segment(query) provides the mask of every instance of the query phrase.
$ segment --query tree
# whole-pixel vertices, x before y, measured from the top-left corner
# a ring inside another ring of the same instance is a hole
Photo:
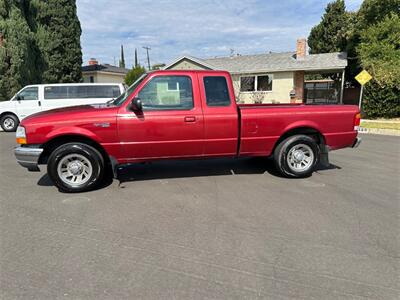
[[[373,75],[373,80],[365,86],[365,94],[363,103],[363,109],[368,117],[398,117],[400,114],[400,101],[399,97],[400,93],[400,19],[399,15],[392,13],[379,22],[373,25],[368,27],[360,33],[360,43],[357,49],[360,59],[363,68],[369,71]]]
[[[308,46],[309,44],[311,54],[345,51],[347,43],[346,38],[348,32],[350,16],[346,11],[344,0],[337,0],[328,4],[325,10],[325,12],[320,23],[312,28],[308,40]]]
[[[119,67],[121,68],[125,68],[125,64],[124,51],[123,45],[121,45],[121,57],[119,63]]]
[[[139,65],[138,66],[134,68],[128,72],[125,78],[125,83],[129,86],[133,84],[140,76],[146,72],[145,68]]]
[[[0,31],[4,38],[2,47],[0,45],[0,99],[5,100],[9,99],[20,89],[24,86],[30,83],[35,83],[39,81],[37,72],[35,72],[35,65],[37,52],[35,45],[34,37],[28,25],[25,15],[25,2],[17,1],[4,0],[0,2]]]
[[[134,68],[137,68],[139,66],[138,59],[138,55],[137,50],[135,47],[135,51],[134,64]]]
[[[74,0],[49,0],[45,1],[37,0],[32,0],[30,3],[30,12],[31,28],[35,35],[37,44],[43,57],[43,69],[42,80],[47,83],[68,82],[78,82],[82,81],[81,65],[82,65],[82,54],[80,42],[81,28],[77,13],[76,4]]]

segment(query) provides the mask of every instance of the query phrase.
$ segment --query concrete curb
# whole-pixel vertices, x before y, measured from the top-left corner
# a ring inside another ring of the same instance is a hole
[[[400,130],[390,129],[382,129],[370,128],[366,128],[360,127],[358,131],[359,133],[368,134],[374,134],[385,135],[396,136],[400,136]]]

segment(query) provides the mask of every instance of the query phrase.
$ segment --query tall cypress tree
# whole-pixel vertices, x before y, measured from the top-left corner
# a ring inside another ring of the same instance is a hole
[[[138,59],[137,49],[135,47],[135,53],[134,64],[134,68],[137,68],[139,66]]]
[[[38,54],[35,44],[34,37],[29,27],[26,17],[26,1],[6,0],[0,1],[0,31],[4,39],[0,48],[0,100],[5,100],[9,99],[20,89],[27,84],[39,82],[38,74],[35,70],[36,55]]]
[[[32,0],[30,3],[30,12],[32,16],[32,27],[35,33],[38,46],[43,56],[44,70],[42,78],[43,82],[51,83],[58,82],[80,82],[82,79],[81,67],[82,63],[82,54],[80,42],[81,28],[77,15],[76,0],[49,0],[45,1],[37,0]]]
[[[121,68],[125,68],[125,64],[124,51],[123,45],[121,45],[121,57],[119,63],[119,67]]]

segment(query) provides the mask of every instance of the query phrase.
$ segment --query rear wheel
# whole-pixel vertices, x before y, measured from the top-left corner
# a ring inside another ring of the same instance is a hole
[[[0,121],[0,125],[5,132],[15,132],[19,124],[19,120],[18,119],[15,115],[11,114],[8,114],[1,117]]]
[[[319,160],[320,150],[316,142],[312,137],[305,135],[296,135],[287,138],[280,143],[275,150],[274,155],[275,164],[278,170],[283,176],[299,178],[310,176],[314,170]]]
[[[81,143],[69,143],[61,146],[54,150],[50,156],[48,162],[47,169],[49,177],[60,190],[64,192],[81,192],[88,191],[98,186],[103,177],[105,168],[103,158],[99,151],[89,145]]]

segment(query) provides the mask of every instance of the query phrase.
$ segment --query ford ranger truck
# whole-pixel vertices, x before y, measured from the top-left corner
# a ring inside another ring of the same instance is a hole
[[[191,159],[225,157],[272,157],[277,168],[283,176],[300,178],[310,176],[321,159],[326,161],[328,151],[349,147],[357,147],[361,141],[357,136],[360,117],[358,106],[326,105],[259,104],[241,105],[236,103],[232,81],[228,71],[155,71],[142,76],[122,95],[104,104],[69,107],[39,113],[25,118],[17,129],[16,140],[21,145],[14,150],[18,163],[31,171],[37,171],[39,165],[46,164],[49,177],[60,190],[66,192],[83,192],[97,187],[107,175],[117,176],[117,167],[126,164],[167,159]]]

